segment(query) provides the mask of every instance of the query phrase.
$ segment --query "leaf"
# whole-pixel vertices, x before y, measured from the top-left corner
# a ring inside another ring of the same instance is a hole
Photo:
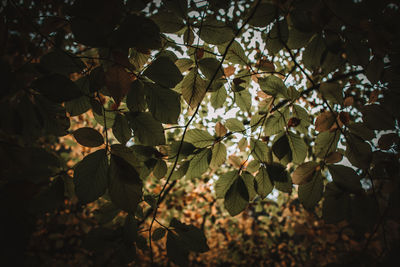
[[[177,60],[176,59],[175,63],[179,70],[183,73],[189,70],[193,67],[194,63],[194,61],[192,59],[188,58],[181,58]]]
[[[191,129],[186,132],[185,138],[185,142],[188,142],[199,148],[207,147],[208,146],[212,144],[215,140],[216,139],[212,136],[206,131],[198,129]]]
[[[261,3],[257,8],[254,13],[253,17],[249,20],[248,24],[249,24],[256,27],[265,27],[275,19],[276,15],[276,11],[277,7],[275,5],[268,3]]]
[[[284,183],[289,181],[288,172],[287,174],[286,168],[282,165],[278,163],[272,163],[265,166],[269,177],[271,181],[275,182],[273,183],[279,182]]]
[[[369,129],[364,123],[348,123],[350,124],[346,125],[351,133],[356,135],[364,139],[365,140],[372,140],[374,137],[375,139],[375,134],[373,130]]]
[[[310,162],[306,162],[298,166],[294,172],[292,173],[291,177],[294,184],[301,185],[308,183],[312,178],[313,177],[317,167],[319,165],[317,162],[311,161]]]
[[[96,147],[100,146],[105,143],[104,142],[103,136],[96,130],[92,128],[88,127],[84,127],[76,130],[72,133],[79,144],[89,147]]]
[[[243,138],[239,140],[238,145],[239,150],[243,152],[244,151],[245,151],[248,145],[247,140],[244,136]]]
[[[192,225],[188,225],[180,222],[175,218],[170,221],[170,227],[173,227],[175,232],[178,234],[178,240],[182,246],[191,251],[196,252],[202,253],[208,251],[209,249],[206,238],[203,231],[196,227]]]
[[[325,192],[322,212],[324,220],[328,223],[335,223],[339,222],[348,218],[350,214],[350,206],[351,200],[349,194],[342,191],[333,183],[327,184]]]
[[[40,64],[42,66],[48,71],[53,73],[57,73],[67,75],[76,72],[81,72],[86,66],[82,61],[82,60],[74,55],[64,51],[57,49],[48,53],[41,57]]]
[[[330,111],[326,111],[318,115],[318,116],[315,122],[315,129],[320,132],[324,132],[329,130],[335,123],[336,118],[335,117]]]
[[[51,74],[43,76],[34,81],[31,86],[42,95],[52,101],[59,103],[72,100],[80,97],[83,95],[81,91],[76,84],[66,77],[60,74]]]
[[[181,83],[182,95],[185,100],[189,106],[193,109],[195,109],[202,101],[206,93],[206,91],[207,81],[199,76],[197,68],[193,68],[183,79]]]
[[[226,147],[223,143],[219,142],[215,144],[212,149],[212,158],[210,163],[210,167],[214,169],[216,169],[220,167],[225,161],[227,156],[227,151]]]
[[[250,163],[246,166],[246,170],[250,172],[251,173],[253,173],[259,170],[260,166],[260,162],[257,160],[252,160],[254,161],[250,161]]]
[[[255,187],[258,194],[263,199],[269,194],[272,192],[274,186],[273,185],[270,179],[266,168],[262,166],[257,174],[255,178],[256,184],[256,186]]]
[[[238,171],[234,170],[236,171],[228,171],[228,172],[221,175],[217,181],[216,180],[215,187],[216,197],[219,198],[224,198],[226,193],[233,183],[238,177],[239,175]]]
[[[245,131],[245,126],[244,128],[243,122],[235,118],[229,118],[231,119],[227,119],[225,125],[231,132],[241,132]]]
[[[318,134],[315,140],[315,144],[314,148],[315,154],[318,158],[325,158],[329,153],[337,151],[336,150],[337,146],[340,136],[340,132],[337,130],[333,131],[335,132],[326,131]]]
[[[161,122],[166,123],[177,123],[181,111],[180,96],[177,92],[164,88],[155,84],[145,84],[145,88],[147,91],[147,101],[150,112],[153,114],[154,118]]]
[[[116,112],[107,110],[103,110],[103,108],[99,103],[100,113],[97,113],[93,107],[93,115],[97,123],[107,128],[112,128],[114,124],[116,115]]]
[[[169,58],[165,56],[161,56],[151,63],[151,65],[147,67],[143,74],[155,82],[163,87],[172,88],[176,86],[183,78],[182,74],[178,68]]]
[[[235,102],[240,109],[244,112],[246,112],[250,113],[252,104],[251,95],[249,91],[245,90],[242,91],[234,93],[235,97]]]
[[[277,22],[276,22],[272,28],[268,33],[268,38],[266,42],[266,49],[267,47],[269,53],[273,55],[277,54],[284,46],[284,44],[288,41],[289,35],[288,25],[286,19],[285,19]]]
[[[167,255],[170,260],[179,266],[189,266],[189,263],[188,258],[189,252],[179,241],[178,236],[171,231],[169,231],[167,235],[166,250],[167,248]]]
[[[165,228],[161,227],[156,229],[155,229],[152,234],[152,239],[153,241],[157,241],[163,238],[167,232],[167,230]]]
[[[308,150],[306,145],[303,139],[297,134],[290,132],[287,133],[288,141],[289,145],[292,152],[292,159],[293,163],[298,164],[299,164],[303,163],[307,155]]]
[[[105,73],[105,83],[109,92],[114,100],[118,106],[123,98],[127,95],[131,87],[132,79],[130,75],[125,69],[123,66],[117,65],[112,65]]]
[[[252,138],[250,140],[250,144],[251,154],[255,159],[261,162],[268,162],[268,156],[269,150],[268,146],[263,142]]]
[[[292,156],[292,152],[290,147],[288,138],[286,134],[283,135],[279,137],[280,136],[278,136],[272,146],[272,150],[275,155],[279,160],[283,159],[286,155],[289,155],[290,159]]]
[[[359,168],[366,169],[370,167],[370,165],[372,158],[372,149],[370,145],[368,143],[354,135],[350,134],[349,134],[346,139],[347,142],[346,147],[345,155],[351,163],[355,166]]]
[[[367,105],[361,108],[361,111],[363,115],[363,120],[366,126],[371,129],[376,130],[391,130],[395,128],[395,122],[391,115],[386,111],[383,109],[381,105],[375,104],[370,104],[372,105]]]
[[[321,199],[323,195],[323,189],[324,187],[323,182],[323,178],[320,171],[319,171],[315,173],[310,181],[304,184],[299,185],[298,189],[298,193],[299,201],[301,202],[305,209],[309,210],[313,210],[313,209],[318,203]]]
[[[240,176],[236,178],[236,179],[225,194],[224,203],[225,208],[226,208],[231,216],[235,216],[242,212],[247,206],[249,202],[249,194],[246,185],[243,180],[241,176]]]
[[[274,112],[272,115],[268,116],[265,122],[264,129],[264,135],[269,136],[277,134],[285,130],[286,123],[286,119],[289,119],[289,109],[290,108],[286,107],[280,112]]]
[[[214,18],[209,17],[203,21],[201,31],[199,31],[200,35],[200,38],[206,42],[207,43],[217,45],[225,43],[231,40],[234,36],[232,29],[227,26],[224,22],[217,20]]]
[[[111,202],[107,202],[94,212],[94,217],[99,224],[106,224],[112,221],[112,220],[122,211],[118,208],[110,201]]]
[[[351,168],[346,166],[340,165],[328,165],[329,172],[331,173],[334,183],[338,185],[341,188],[347,191],[354,193],[359,193],[363,190],[362,189],[360,181],[360,178],[355,171]]]
[[[175,171],[174,172],[171,177],[170,180],[173,181],[177,180],[181,178],[186,174],[190,164],[190,161],[186,161],[182,163],[181,164],[177,170]]]
[[[227,129],[221,122],[217,122],[215,125],[215,130],[216,134],[218,137],[222,137],[226,135],[227,133]]]
[[[246,171],[242,172],[242,178],[244,182],[246,185],[249,195],[249,200],[251,201],[256,197],[257,193],[255,190],[255,179],[252,174]]]
[[[330,83],[322,82],[319,89],[322,95],[325,99],[330,101],[333,103],[342,105],[343,103],[343,94],[341,85],[338,83]]]
[[[142,189],[142,182],[140,178],[138,173],[133,166],[120,157],[112,154],[111,159],[109,175],[109,186],[108,186],[110,197],[113,203],[118,207],[127,212],[135,213],[138,205],[141,200],[143,194]]]
[[[92,202],[96,200],[105,193],[107,186],[108,161],[105,149],[101,149],[88,155],[74,167],[74,177],[73,181],[75,185],[75,192],[79,200],[84,204]]]
[[[181,30],[185,25],[182,19],[177,16],[174,12],[166,11],[161,11],[156,14],[151,17],[151,18],[159,27],[161,32],[166,33],[175,33]]]
[[[187,171],[186,176],[188,179],[193,178],[200,178],[203,173],[208,169],[210,162],[212,153],[211,149],[203,149],[191,159],[189,167]]]
[[[383,150],[388,150],[394,145],[399,142],[399,136],[395,133],[390,133],[381,135],[378,141],[378,147]]]
[[[333,164],[331,163],[336,163],[340,162],[343,158],[343,154],[342,154],[338,152],[333,152],[329,153],[325,159],[325,162],[329,164],[329,163]]]
[[[220,78],[224,75],[221,65],[220,61],[214,58],[202,58],[202,59],[198,61],[198,66],[203,75],[209,80],[216,80]],[[216,74],[215,76],[214,78],[214,74]]]
[[[303,60],[304,64],[307,69],[313,70],[319,67],[321,63],[321,57],[323,53],[325,50],[325,42],[321,35],[315,35],[312,39],[311,41],[306,47],[303,54]]]
[[[226,55],[225,60],[229,62],[234,64],[238,64],[244,66],[248,65],[249,60],[245,53],[243,48],[239,42],[235,41],[234,41],[229,48],[229,49]],[[222,46],[218,46],[218,51],[222,54],[224,54],[226,50],[226,46],[224,45],[220,45]]]
[[[156,164],[153,170],[153,174],[156,178],[160,179],[164,177],[166,175],[168,168],[165,161],[161,159],[158,159]]]
[[[145,93],[144,84],[140,80],[136,80],[132,82],[131,87],[127,96],[126,103],[130,111],[135,112],[141,112],[145,111],[146,107]]]
[[[213,108],[216,109],[221,108],[226,101],[227,97],[227,93],[225,87],[223,86],[216,91],[211,93],[211,96],[210,101]]]
[[[137,230],[138,232],[138,223],[136,219],[130,214],[128,214],[125,219],[125,221],[123,227],[123,238],[125,242],[130,243],[137,241],[138,237]]]
[[[126,115],[117,114],[115,118],[114,124],[112,128],[112,131],[115,137],[121,144],[125,144],[130,140],[132,136],[132,132],[129,126],[128,119],[124,116]]]
[[[375,54],[372,60],[371,60],[366,69],[366,75],[369,81],[373,84],[377,83],[381,78],[384,70],[384,64],[383,59],[376,55]]]
[[[135,136],[142,144],[150,146],[161,145],[165,144],[164,130],[160,122],[156,121],[149,112],[141,112],[137,114],[133,114],[129,113],[128,119],[130,126],[133,130]]]
[[[259,78],[258,81],[262,90],[269,95],[274,96],[272,97],[280,96],[278,97],[288,98],[288,90],[283,81],[279,78],[273,75],[270,75],[265,78]]]

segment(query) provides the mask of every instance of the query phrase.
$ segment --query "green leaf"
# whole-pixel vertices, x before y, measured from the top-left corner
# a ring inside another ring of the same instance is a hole
[[[42,66],[48,71],[53,73],[57,73],[67,75],[76,72],[80,72],[87,66],[79,58],[74,55],[59,49],[57,49],[48,53],[41,57],[40,64]]]
[[[113,127],[115,121],[116,113],[115,111],[103,110],[102,106],[100,106],[100,113],[96,113],[98,112],[93,109],[93,115],[96,121],[101,125],[109,129]]]
[[[367,169],[371,166],[370,165],[372,158],[372,149],[370,145],[366,142],[360,138],[352,134],[349,134],[346,139],[347,143],[346,144],[346,148],[345,155],[352,164],[358,168]]]
[[[188,10],[188,1],[186,0],[164,0],[166,1],[162,1],[168,10],[172,12],[181,18],[187,18]]]
[[[212,158],[210,163],[210,167],[214,169],[216,169],[218,168],[225,162],[227,154],[227,150],[225,145],[223,143],[219,142],[215,144],[212,149]]]
[[[275,23],[271,30],[268,33],[268,38],[266,42],[266,49],[267,47],[269,53],[273,55],[277,54],[284,46],[284,45],[288,40],[289,36],[289,32],[287,23],[285,19]]]
[[[226,23],[223,22],[211,17],[209,17],[203,21],[201,31],[199,31],[200,35],[200,38],[206,42],[207,43],[217,45],[225,43],[231,40],[234,36],[232,29],[227,26]]]
[[[242,91],[234,93],[235,97],[235,102],[240,109],[244,112],[246,112],[250,113],[252,104],[251,95],[249,91],[245,90]]]
[[[188,105],[193,109],[195,109],[202,101],[206,93],[207,81],[200,77],[198,73],[198,69],[197,68],[193,68],[183,79],[181,83],[181,85],[182,95]]]
[[[100,146],[105,143],[104,142],[103,136],[96,130],[92,128],[88,127],[84,127],[76,130],[72,133],[79,144],[89,147],[96,147]]]
[[[176,59],[175,63],[179,70],[183,73],[187,71],[194,66],[194,61],[192,59],[188,58],[181,58],[177,60]]]
[[[243,180],[240,176],[236,178],[236,179],[225,194],[224,203],[225,208],[226,208],[231,216],[235,216],[242,212],[247,206],[249,202],[249,194],[246,185]]]
[[[238,177],[239,175],[238,171],[234,170],[236,171],[228,171],[228,172],[221,175],[217,181],[215,185],[215,190],[217,199],[218,198],[224,198],[226,193],[233,183]]]
[[[66,77],[60,74],[51,74],[43,76],[34,81],[31,86],[42,95],[51,100],[55,102],[60,103],[78,98],[83,95],[81,91],[76,84]]]
[[[186,267],[184,266],[189,266],[189,259],[188,261],[189,252],[179,240],[178,236],[171,231],[168,231],[167,238],[166,246],[167,254],[168,257],[171,261],[179,266]]]
[[[317,135],[314,148],[315,154],[318,158],[325,158],[329,153],[337,151],[336,150],[337,146],[340,136],[340,132],[336,130],[336,131],[333,132],[329,131],[322,132]]]
[[[154,118],[161,122],[166,123],[177,123],[181,111],[180,96],[177,92],[164,88],[155,84],[145,84],[145,88],[147,91],[147,101],[150,112],[153,114]]]
[[[376,130],[390,130],[395,128],[395,122],[392,116],[388,112],[383,109],[381,105],[375,104],[370,104],[372,105],[367,105],[361,108],[361,111],[363,115],[363,120],[366,126],[371,129]]]
[[[252,173],[257,172],[255,171],[259,170],[260,166],[260,162],[257,160],[253,160],[247,165],[246,169],[248,169],[246,170]]]
[[[243,48],[239,42],[235,41],[234,41],[230,47],[226,55],[225,60],[229,62],[234,64],[238,64],[244,66],[248,65],[249,60],[245,53]],[[226,50],[226,46],[222,45],[218,47],[218,51],[222,54],[224,54]]]
[[[289,145],[292,152],[292,159],[293,163],[298,164],[299,164],[303,163],[307,155],[308,150],[306,145],[303,139],[299,135],[292,132],[288,132],[287,134],[288,140]]]
[[[268,162],[268,157],[269,149],[267,145],[263,142],[262,141],[251,138],[250,142],[250,146],[251,154],[255,159],[261,162]]]
[[[299,201],[301,202],[305,209],[310,210],[312,210],[318,203],[321,199],[323,194],[323,178],[320,172],[316,172],[312,178],[312,180],[304,184],[299,185],[298,189],[298,193]]]
[[[138,238],[137,229],[138,228],[137,221],[132,214],[128,214],[125,219],[124,225],[123,228],[123,238],[126,243],[131,243],[136,242],[137,238]]]
[[[161,159],[158,159],[156,164],[153,170],[153,175],[157,178],[161,179],[162,178],[166,175],[168,168],[165,161]]]
[[[270,23],[276,18],[276,11],[277,7],[275,5],[268,3],[261,3],[257,8],[254,13],[253,17],[249,20],[248,24],[257,27],[265,27]]]
[[[256,187],[258,195],[263,199],[269,194],[272,192],[274,186],[273,185],[270,179],[266,168],[262,166],[257,174],[255,178],[256,184],[255,188]]]
[[[255,190],[255,180],[254,176],[250,173],[246,171],[245,171],[243,172],[242,173],[242,178],[244,182],[246,185],[249,195],[249,200],[251,201],[256,197],[257,193]]]
[[[175,33],[181,30],[185,25],[182,19],[177,16],[174,12],[165,11],[161,11],[156,14],[151,17],[151,18],[159,27],[161,32],[166,33]]]
[[[289,113],[289,109],[290,108],[286,107],[280,112],[275,112],[269,116],[267,118],[264,125],[264,132],[266,136],[269,136],[277,134],[285,130],[285,128],[287,124],[286,120],[288,120],[290,116]]]
[[[102,149],[88,155],[74,167],[74,176],[75,192],[79,200],[84,204],[92,202],[96,200],[105,193],[107,186],[108,158],[107,160],[106,150]]]
[[[278,136],[276,137],[274,142],[272,146],[272,150],[275,156],[280,160],[281,160],[286,157],[284,156],[289,156],[289,157],[291,161],[292,153],[289,143],[288,138],[286,134],[282,134],[284,135]]]
[[[329,172],[331,173],[333,181],[337,185],[341,188],[349,192],[355,193],[359,193],[362,192],[362,186],[361,188],[360,178],[355,171],[351,168],[346,166],[340,165],[328,165]]]
[[[150,146],[161,145],[165,144],[164,130],[161,123],[155,120],[150,113],[146,112],[141,112],[137,114],[129,114],[128,118],[130,126],[133,130],[135,136],[142,144]]]
[[[127,212],[135,213],[138,205],[141,200],[143,192],[142,191],[142,182],[139,176],[139,174],[133,166],[120,157],[112,154],[109,175],[109,185],[108,187],[110,196],[113,203],[118,207]]]
[[[191,129],[186,132],[185,138],[185,142],[188,142],[199,148],[207,147],[208,146],[212,144],[215,140],[216,139],[212,136],[206,131],[198,129]]]
[[[322,83],[321,84],[319,89],[322,95],[326,100],[330,101],[335,104],[339,104],[342,105],[343,103],[343,95],[342,86],[338,83],[324,83],[326,82]]]
[[[269,178],[274,182],[280,182],[284,183],[288,181],[289,179],[288,174],[285,167],[282,165],[278,163],[272,163],[265,166],[268,173]]]
[[[229,118],[231,119],[227,119],[225,125],[230,131],[235,132],[241,132],[245,131],[245,126],[244,128],[243,122],[235,118]]]
[[[132,132],[129,126],[128,120],[127,120],[126,116],[121,114],[117,114],[115,118],[115,120],[114,124],[112,128],[112,131],[115,137],[121,144],[125,144],[130,140],[132,136]]]
[[[294,27],[291,27],[289,30],[289,37],[287,43],[288,47],[291,49],[299,49],[307,46],[308,43],[313,33],[311,32],[303,32],[298,30]]]
[[[193,178],[198,178],[208,169],[210,162],[212,153],[211,149],[203,149],[191,159],[189,167],[187,171],[186,176],[188,179]]]
[[[350,214],[350,209],[351,199],[348,193],[341,191],[334,183],[330,183],[326,185],[324,197],[323,207],[322,211],[323,219],[328,223],[335,223],[339,222],[348,218]]]
[[[269,95],[273,96],[274,97],[279,96],[287,99],[288,98],[288,90],[283,81],[279,78],[273,75],[270,75],[264,78],[260,78],[258,81],[262,90]]]
[[[321,35],[315,35],[312,39],[311,41],[306,47],[303,54],[303,62],[306,68],[310,70],[313,70],[319,67],[320,67],[321,61],[321,57],[326,48],[324,39],[323,39]]]
[[[346,125],[351,133],[360,137],[364,139],[369,141],[375,138],[375,134],[373,130],[369,129],[364,123],[356,122],[358,123],[350,123]]]
[[[202,59],[198,61],[198,66],[200,70],[208,80],[210,80],[214,77],[214,81],[220,78],[224,75],[224,73],[221,66],[220,65],[220,61],[214,58],[202,58]],[[213,75],[217,72],[216,76]]]
[[[106,224],[112,221],[121,211],[120,209],[115,206],[112,202],[107,202],[94,212],[94,216],[96,220],[99,224]]]
[[[190,164],[190,161],[186,161],[182,163],[181,164],[176,171],[175,170],[171,177],[171,181],[173,181],[177,180],[181,178],[186,174]]]
[[[292,174],[291,177],[294,184],[301,185],[308,183],[313,177],[316,170],[316,167],[320,165],[316,162],[312,161],[308,162],[305,162],[298,166]]]
[[[183,78],[182,74],[178,68],[169,58],[165,56],[161,56],[151,63],[150,67],[147,67],[143,74],[158,84],[164,87],[172,88],[176,86]]]
[[[209,249],[206,238],[202,230],[192,225],[188,225],[180,222],[175,218],[170,221],[170,227],[173,227],[175,232],[178,234],[178,240],[181,245],[190,251],[202,253],[208,251]]]
[[[91,107],[89,99],[90,98],[86,96],[82,96],[66,102],[65,103],[65,108],[67,112],[68,112],[70,116],[77,116],[82,114],[88,111]]]
[[[210,101],[213,108],[216,109],[221,108],[226,101],[227,97],[227,93],[225,87],[223,86],[216,91],[211,93]]]
[[[156,229],[155,229],[153,233],[152,234],[152,239],[153,241],[157,241],[163,238],[167,232],[167,230],[165,228],[161,227]]]
[[[136,81],[132,82],[131,87],[127,96],[126,103],[130,111],[135,112],[141,112],[145,111],[146,107],[145,93],[144,84],[139,80],[134,80]]]

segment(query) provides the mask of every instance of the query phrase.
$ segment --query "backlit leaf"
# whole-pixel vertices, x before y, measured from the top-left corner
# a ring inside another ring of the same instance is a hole
[[[188,130],[185,136],[185,142],[188,142],[199,148],[205,147],[211,145],[215,140],[216,139],[212,136],[206,131],[198,129],[190,129],[192,130]]]
[[[225,194],[224,203],[225,208],[226,208],[231,216],[233,216],[237,215],[243,211],[247,207],[249,200],[249,194],[246,185],[243,180],[240,176],[236,178],[236,179]]]
[[[150,84],[146,83],[145,86],[148,106],[150,111],[153,115],[155,119],[161,122],[166,123],[177,123],[177,121],[181,111],[180,96],[177,92],[157,85],[158,84]]]
[[[146,112],[142,112],[137,114],[129,114],[128,118],[130,126],[134,130],[134,135],[142,144],[152,146],[165,144],[164,130],[161,123],[155,120],[150,113]]]
[[[215,185],[216,197],[219,198],[224,198],[226,193],[233,183],[237,178],[239,175],[237,171],[236,170],[234,171],[229,171],[226,173],[222,174],[216,182]]]
[[[212,154],[212,153],[211,149],[203,149],[202,151],[197,154],[191,159],[189,167],[186,174],[186,177],[190,179],[191,178],[200,178],[203,173],[206,172],[209,166]]]
[[[164,87],[172,88],[176,86],[183,78],[182,74],[178,68],[169,58],[165,56],[159,57],[148,66],[144,72],[145,77],[146,76],[158,84]]]
[[[316,162],[312,161],[299,165],[291,175],[293,183],[296,184],[300,185],[308,183],[312,178],[316,170],[316,167],[320,165]]]
[[[88,127],[84,127],[78,129],[73,132],[73,134],[78,143],[84,146],[91,147],[96,147],[101,145],[104,143],[103,136],[96,130],[92,128]]]
[[[193,109],[195,109],[202,101],[206,93],[206,91],[207,81],[200,77],[198,73],[197,68],[193,68],[183,79],[181,83],[181,85],[182,95],[188,105]]]
[[[273,185],[270,179],[266,168],[265,167],[261,167],[259,170],[259,171],[255,177],[257,192],[263,200],[270,192],[271,194],[273,187]]]
[[[299,185],[298,190],[299,201],[301,202],[304,207],[308,210],[312,210],[318,203],[321,199],[323,195],[323,179],[321,174],[318,170],[313,176],[311,180],[304,184]]]
[[[219,142],[215,144],[212,149],[212,158],[210,163],[210,167],[215,169],[218,168],[225,162],[227,154],[226,146],[221,142]]]

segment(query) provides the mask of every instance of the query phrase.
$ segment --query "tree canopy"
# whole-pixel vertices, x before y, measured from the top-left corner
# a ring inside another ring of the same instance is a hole
[[[38,235],[37,226],[74,213],[75,219],[86,223],[79,245],[94,255],[94,265],[115,266],[126,264],[196,266],[252,263],[262,265],[324,265],[388,263],[395,257],[399,240],[400,178],[399,174],[400,62],[400,6],[396,0],[258,0],[226,1],[170,0],[161,1],[131,0],[20,1],[6,0],[0,10],[0,61],[2,88],[0,93],[1,111],[0,150],[2,161],[0,186],[2,219],[1,230],[10,246],[2,252],[6,261],[27,264],[26,247]],[[225,241],[233,257],[225,257],[217,252]],[[328,256],[318,259],[318,252]],[[244,239],[235,243],[235,236]]]

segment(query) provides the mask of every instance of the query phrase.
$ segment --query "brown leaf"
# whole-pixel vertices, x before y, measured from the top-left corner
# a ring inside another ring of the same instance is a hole
[[[325,162],[330,164],[340,162],[342,160],[343,156],[341,153],[337,152],[332,152],[328,154],[325,160]]]
[[[348,112],[340,112],[339,116],[338,117],[341,122],[345,125],[350,121],[350,116]]]
[[[288,127],[295,127],[299,125],[301,121],[301,119],[295,117],[291,117],[288,122]]]
[[[202,58],[203,58],[204,54],[204,49],[202,48],[198,48],[196,51],[196,57],[198,60]]]
[[[118,107],[123,98],[127,95],[131,86],[132,78],[128,72],[126,71],[124,67],[117,65],[113,65],[113,66],[109,68],[105,74],[105,81],[107,88]]]
[[[343,103],[344,107],[352,106],[354,103],[354,97],[352,96],[347,97],[345,98]]]
[[[115,63],[129,69],[135,69],[135,68],[129,61],[128,57],[128,53],[126,51],[126,53],[122,51],[118,50],[113,50],[112,53],[112,57]]]
[[[380,90],[375,90],[371,92],[369,99],[369,103],[374,103],[378,101],[379,93],[380,95]]]
[[[224,73],[226,77],[228,77],[234,74],[235,72],[235,67],[231,65],[225,68],[224,69]]]
[[[273,62],[270,61],[266,59],[261,59],[256,66],[256,68],[260,69],[260,70],[268,72],[270,71],[272,71],[270,72],[275,71],[275,67],[273,63]]]
[[[228,162],[234,166],[235,167],[240,168],[242,164],[242,160],[240,159],[241,158],[235,155],[230,155],[228,158]]]
[[[320,165],[316,162],[312,161],[301,164],[297,167],[295,171],[291,174],[293,184],[295,184],[300,185],[305,184],[311,180],[315,171],[317,166],[319,166]]]
[[[382,135],[378,141],[378,145],[380,149],[385,150],[387,150],[391,148],[393,144],[394,144],[399,141],[399,137],[394,133],[390,133]]]
[[[218,137],[222,137],[223,136],[227,133],[227,129],[226,128],[221,122],[217,122],[215,126],[215,130]]]
[[[319,115],[318,116],[315,122],[315,129],[320,132],[323,132],[328,130],[332,127],[335,122],[335,116],[330,112],[324,112]]]
[[[240,85],[242,83],[246,82],[246,81],[240,78],[235,78],[234,77],[233,82],[235,85]]]

